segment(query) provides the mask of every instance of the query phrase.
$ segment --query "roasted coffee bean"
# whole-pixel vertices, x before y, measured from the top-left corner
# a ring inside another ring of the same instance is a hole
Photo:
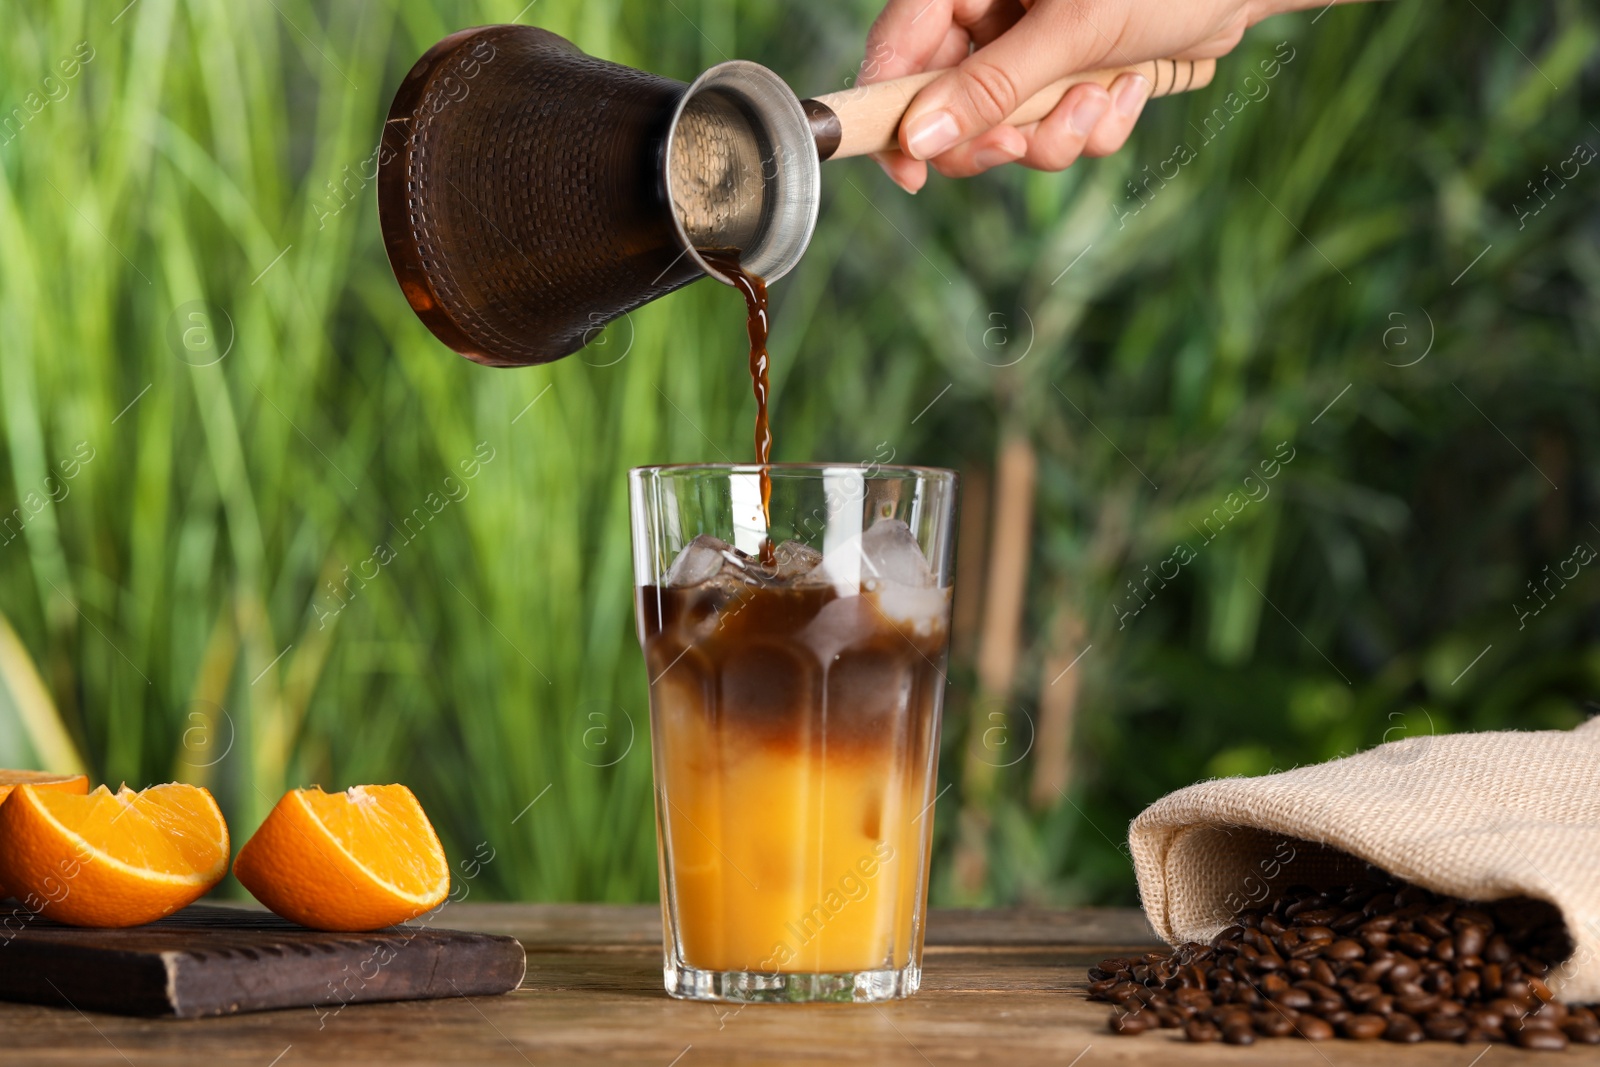
[[[1237,925],[1233,925],[1224,929],[1214,936],[1210,945],[1219,952],[1227,952],[1236,951],[1239,938],[1243,935],[1243,928]]]
[[[1471,1024],[1474,1028],[1499,1030],[1502,1025],[1502,1019],[1498,1013],[1487,1007],[1480,1007],[1469,1008],[1467,1015]]]
[[[1310,1008],[1314,1001],[1310,994],[1300,989],[1290,988],[1277,995],[1274,999],[1276,1003],[1295,1010],[1304,1010]]]
[[[1416,993],[1397,998],[1395,1005],[1398,1011],[1414,1016],[1424,1016],[1435,1010],[1439,1003],[1439,996],[1425,993]]]
[[[1392,955],[1385,955],[1366,964],[1359,974],[1360,981],[1367,983],[1375,983],[1382,979],[1394,965],[1396,958]]]
[[[1195,1019],[1186,1023],[1184,1029],[1187,1040],[1194,1042],[1215,1042],[1222,1039],[1222,1031],[1215,1024],[1204,1020]]]
[[[1587,1022],[1574,1018],[1568,1018],[1561,1028],[1571,1042],[1583,1044],[1600,1044],[1600,1026],[1592,1022]]]
[[[1296,1023],[1295,1032],[1304,1039],[1318,1041],[1331,1039],[1334,1035],[1334,1027],[1324,1019],[1313,1015],[1302,1015]]]
[[[1460,1041],[1464,1039],[1469,1029],[1469,1022],[1460,1015],[1433,1014],[1427,1017],[1423,1023],[1423,1029],[1426,1036],[1435,1040]]]
[[[1389,983],[1415,980],[1421,973],[1421,969],[1416,960],[1404,955],[1396,954],[1392,964],[1385,977]]]
[[[1360,926],[1367,918],[1361,910],[1353,910],[1326,924],[1338,934],[1348,934]]]
[[[1271,1005],[1267,1010],[1256,1012],[1251,1017],[1255,1030],[1264,1036],[1283,1037],[1293,1033],[1296,1014],[1280,1005]]]
[[[1512,1039],[1520,1048],[1545,1051],[1560,1051],[1567,1048],[1570,1039],[1561,1031],[1554,1029],[1524,1029],[1514,1034]]]
[[[1304,927],[1314,927],[1334,921],[1344,913],[1341,909],[1333,908],[1318,908],[1292,914],[1298,924]]]
[[[1154,1021],[1147,1013],[1113,1013],[1109,1023],[1110,1029],[1113,1033],[1131,1035],[1142,1033],[1153,1025]]]
[[[1382,995],[1383,991],[1381,987],[1374,983],[1364,982],[1351,987],[1346,994],[1348,1000],[1353,1004],[1363,1006]]]
[[[1503,983],[1501,992],[1503,997],[1530,1009],[1534,1006],[1535,998],[1532,988],[1527,982],[1520,979],[1513,979]]]
[[[1360,959],[1365,956],[1366,951],[1359,942],[1348,939],[1333,941],[1323,952],[1324,957],[1332,960],[1349,961]]]
[[[1241,1024],[1231,1024],[1223,1029],[1222,1036],[1225,1043],[1236,1045],[1250,1045],[1255,1042],[1256,1036],[1251,1026],[1248,1022]]]
[[[1384,1035],[1389,1022],[1381,1016],[1363,1014],[1353,1016],[1344,1023],[1342,1030],[1345,1036],[1357,1040],[1374,1040]]]
[[[1435,940],[1449,938],[1451,934],[1451,930],[1449,926],[1431,913],[1426,913],[1418,917],[1414,925],[1417,931],[1428,938]]]
[[[1403,1043],[1412,1043],[1423,1040],[1425,1035],[1419,1023],[1408,1015],[1395,1015],[1390,1017],[1383,1035],[1385,1040]]]

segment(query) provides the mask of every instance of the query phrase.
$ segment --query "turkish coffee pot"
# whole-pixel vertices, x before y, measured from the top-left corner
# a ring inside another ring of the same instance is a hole
[[[441,342],[470,359],[496,367],[546,363],[579,350],[615,318],[704,276],[733,283],[701,250],[736,249],[743,270],[772,282],[793,268],[810,243],[821,197],[820,163],[895,148],[900,120],[917,92],[942,72],[934,71],[801,100],[773,70],[741,59],[714,65],[688,85],[586,55],[555,33],[524,25],[493,25],[454,32],[426,52],[402,81],[389,112],[379,150],[379,220],[391,265],[411,307]],[[1092,80],[1106,86],[1127,70],[1145,74],[1156,97],[1208,85],[1215,61],[1162,60],[1062,78],[1026,101],[1007,121],[1018,125],[1043,119],[1073,85]]]

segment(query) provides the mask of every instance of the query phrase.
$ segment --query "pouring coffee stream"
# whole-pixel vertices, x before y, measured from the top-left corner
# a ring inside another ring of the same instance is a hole
[[[769,360],[767,345],[770,327],[766,284],[763,279],[742,269],[737,249],[700,250],[702,257],[732,279],[744,298],[747,309],[747,332],[749,339],[749,371],[757,407],[754,436],[756,460],[760,466],[759,485],[764,534],[759,547],[759,559],[764,566],[773,567],[777,565],[776,551],[770,535],[771,523],[770,505],[771,479],[769,468],[772,440],[768,410],[769,392]]]

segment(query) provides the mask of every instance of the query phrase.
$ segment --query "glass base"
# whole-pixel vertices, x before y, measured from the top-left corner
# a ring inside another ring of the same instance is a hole
[[[692,1000],[743,1003],[873,1003],[909,997],[920,989],[921,968],[914,963],[904,968],[840,973],[798,973],[701,970],[669,961],[664,968],[665,989],[673,997]]]

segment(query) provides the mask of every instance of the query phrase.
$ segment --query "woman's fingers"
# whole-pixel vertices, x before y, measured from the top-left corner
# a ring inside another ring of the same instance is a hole
[[[1028,140],[1020,130],[1007,124],[992,128],[969,141],[929,161],[943,176],[955,178],[974,176],[990,169],[1022,158],[1028,150]]]
[[[1130,134],[1151,92],[1151,83],[1143,75],[1128,73],[1120,76],[1112,83],[1109,93],[1111,105],[1089,135],[1082,154],[1094,157],[1109,155],[1120,149]]]
[[[999,125],[1027,99],[1066,72],[1076,69],[1071,48],[1041,47],[1040,40],[1048,40],[1054,26],[1037,5],[995,39],[984,45],[978,27],[972,29],[973,37],[982,47],[918,93],[906,112],[900,127],[900,148],[916,159],[931,159],[973,140]]]
[[[1085,83],[1070,90],[1050,113],[1031,128],[1023,130],[1028,140],[1028,151],[1018,160],[1025,166],[1046,171],[1064,170],[1079,158],[1090,136],[1102,122],[1112,107],[1112,99],[1107,90],[1096,84]]]
[[[898,150],[872,154],[871,158],[878,163],[888,177],[908,193],[916,194],[927,181],[928,164],[922,161],[914,160]]]

